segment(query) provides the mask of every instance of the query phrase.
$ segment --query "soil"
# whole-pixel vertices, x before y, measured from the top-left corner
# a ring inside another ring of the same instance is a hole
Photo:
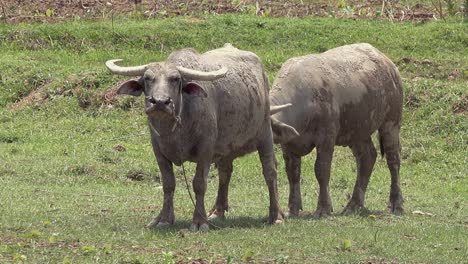
[[[24,97],[18,102],[9,107],[9,110],[15,110],[13,111],[19,110],[25,107],[25,106],[37,104],[39,105],[47,101],[48,97],[48,96],[46,92],[47,85],[51,82],[46,82],[46,83],[40,86],[32,91],[26,96]]]
[[[10,23],[33,22],[56,22],[69,19],[98,19],[118,15],[130,15],[148,18],[187,15],[195,16],[201,14],[246,13],[261,16],[272,16],[303,17],[308,16],[331,17],[358,19],[382,19],[396,21],[424,21],[437,19],[437,13],[435,8],[418,4],[411,6],[407,6],[386,0],[382,6],[382,0],[344,1],[338,1],[332,2],[325,0],[309,3],[299,0],[222,0],[214,1],[186,0],[182,1],[168,0],[58,0],[54,1],[48,0],[0,0],[0,18]]]
[[[468,96],[464,95],[462,95],[459,99],[452,107],[452,109],[453,113],[458,114],[466,114],[468,111]]]

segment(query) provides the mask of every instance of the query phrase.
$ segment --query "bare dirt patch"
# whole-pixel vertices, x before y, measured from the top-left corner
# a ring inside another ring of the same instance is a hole
[[[186,260],[182,260],[175,262],[178,264],[208,264],[212,263],[221,264],[227,263],[227,261],[223,259],[215,260],[201,259],[201,258],[199,259]]]
[[[467,114],[468,112],[468,96],[464,95],[460,97],[458,101],[453,104],[452,109],[453,113],[456,114]]]
[[[397,264],[400,262],[394,261],[388,261],[383,259],[371,258],[373,259],[369,259],[363,262],[359,262],[361,263],[366,264]]]
[[[46,89],[50,81],[48,81],[43,84],[29,93],[28,95],[24,97],[18,102],[10,106],[9,109],[14,111],[19,110],[29,105],[39,105],[45,103],[48,99],[48,95]]]
[[[299,17],[310,16],[347,18],[356,19],[383,19],[395,21],[424,21],[437,19],[438,13],[434,7],[417,4],[413,6],[407,6],[390,1],[373,0],[355,1],[318,1],[311,3],[298,0],[288,0],[284,1],[276,0],[233,0],[203,1],[187,0],[183,1],[165,0],[83,0],[79,1],[73,0],[59,0],[55,1],[47,0],[32,1],[16,0],[1,0],[0,5],[0,19],[4,19],[10,23],[31,22],[55,22],[70,19],[97,19],[119,15],[129,15],[146,18],[204,14],[245,13],[260,16],[276,16]]]
[[[462,68],[453,68],[459,66],[447,62],[442,60],[437,61],[437,62],[427,58],[423,59],[419,59],[409,58],[405,57],[395,62],[399,69],[404,72],[408,74],[413,78],[427,78],[453,81],[454,80],[460,80],[465,79],[468,77],[465,73],[466,70]]]

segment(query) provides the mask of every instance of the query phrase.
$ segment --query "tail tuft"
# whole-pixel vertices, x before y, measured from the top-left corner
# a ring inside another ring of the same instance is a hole
[[[380,132],[378,136],[379,142],[380,150],[382,158],[383,158],[385,153],[384,150],[383,138],[382,137],[380,134]]]

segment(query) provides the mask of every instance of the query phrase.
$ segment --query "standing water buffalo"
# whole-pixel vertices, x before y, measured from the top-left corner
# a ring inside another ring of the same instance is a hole
[[[364,207],[365,193],[377,155],[370,136],[378,129],[381,153],[385,154],[391,175],[390,208],[393,213],[401,212],[403,200],[400,188],[400,142],[399,138],[402,110],[402,84],[397,67],[384,55],[369,44],[363,43],[339,47],[323,53],[289,59],[281,68],[270,92],[271,105],[278,105],[290,101],[293,106],[272,116],[272,127],[275,143],[281,143],[290,187],[289,204],[289,214],[298,215],[302,207],[300,188],[301,157],[309,153],[317,147],[317,158],[315,162],[315,174],[320,188],[317,208],[313,217],[328,216],[333,210],[329,192],[329,182],[332,157],[335,145],[350,146],[357,163],[357,178],[352,196],[343,212],[348,213],[356,212]],[[290,126],[294,127],[300,135],[299,137]]]
[[[223,48],[212,50],[201,55],[192,49],[184,49],[171,53],[166,61],[131,67],[122,67],[115,64],[118,60],[109,60],[105,64],[112,73],[129,76],[142,76],[137,80],[130,80],[119,86],[118,93],[136,96],[145,95],[145,108],[150,128],[152,146],[161,172],[164,196],[163,207],[158,215],[147,227],[163,227],[174,223],[173,199],[176,182],[173,170],[173,164],[180,165],[185,161],[197,162],[196,171],[193,181],[196,203],[190,230],[209,230],[204,201],[208,172],[211,164],[216,163],[219,174],[219,190],[217,199],[211,216],[222,216],[228,208],[228,186],[233,169],[232,165],[233,159],[257,149],[261,162],[270,197],[269,223],[282,223],[283,215],[279,208],[277,189],[277,174],[273,149],[273,138],[271,129],[267,79],[260,59],[253,53],[238,49],[227,43]]]

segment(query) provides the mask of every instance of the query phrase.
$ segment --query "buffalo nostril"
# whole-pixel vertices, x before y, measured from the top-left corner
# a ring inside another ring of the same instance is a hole
[[[148,102],[149,102],[154,105],[163,105],[167,106],[173,102],[171,98],[167,97],[168,98],[164,98],[158,97],[148,96],[147,98]]]
[[[148,96],[147,99],[150,103],[155,104],[156,103],[156,99],[152,96]]]

